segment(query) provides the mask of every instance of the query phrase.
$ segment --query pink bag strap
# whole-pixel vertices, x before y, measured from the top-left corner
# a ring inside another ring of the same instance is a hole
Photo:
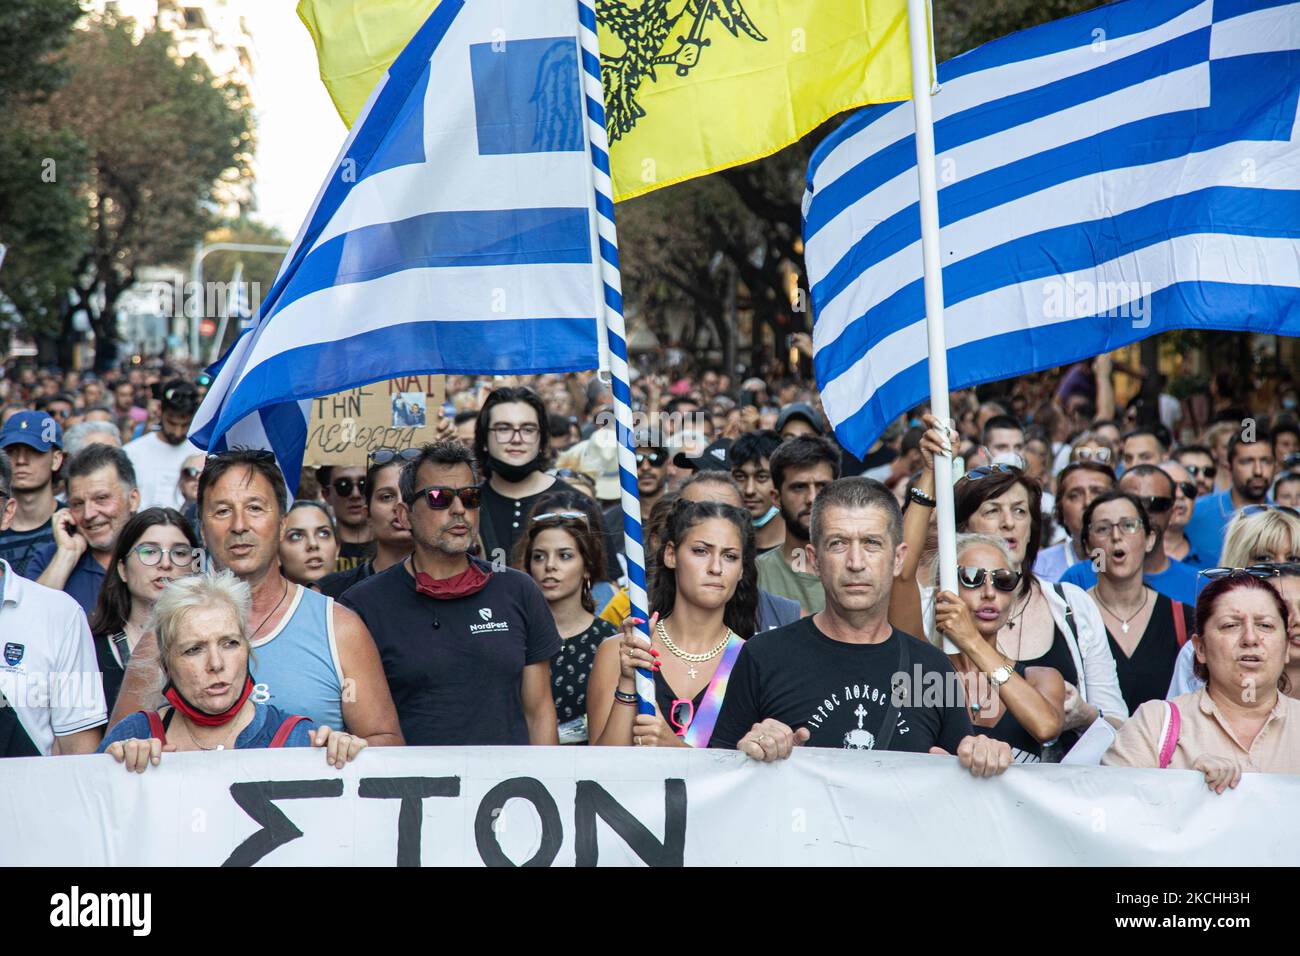
[[[1159,754],[1159,768],[1164,769],[1168,768],[1171,762],[1179,740],[1181,719],[1178,707],[1171,701],[1166,701],[1166,710],[1161,730]]]

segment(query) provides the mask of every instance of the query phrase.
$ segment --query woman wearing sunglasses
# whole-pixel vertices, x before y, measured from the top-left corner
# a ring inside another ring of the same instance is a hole
[[[1300,569],[1300,517],[1282,509],[1272,508],[1249,514],[1238,512],[1229,525],[1218,568],[1202,572],[1198,577],[1198,588],[1203,588],[1225,569],[1263,567],[1283,569],[1280,577],[1272,582],[1282,591],[1284,599],[1290,601],[1292,590],[1300,590],[1300,581],[1289,580],[1294,572],[1290,569]],[[1201,686],[1194,674],[1195,656],[1189,643],[1180,652],[1167,695],[1171,698]],[[1292,652],[1293,663],[1287,666],[1297,671],[1291,683],[1291,693],[1300,695],[1300,613],[1296,614],[1297,639]]]
[[[301,499],[293,502],[286,516],[284,531],[279,544],[279,554],[282,572],[291,582],[320,591],[317,586],[322,579],[334,572],[339,549],[339,542],[333,516],[325,504],[317,500]]]
[[[587,707],[591,739],[599,745],[670,746],[707,747],[720,708],[730,672],[743,643],[754,633],[758,599],[755,535],[748,512],[742,508],[713,502],[702,503],[679,499],[671,510],[656,557],[650,597],[652,638],[649,647],[634,629],[635,619],[624,620],[621,640],[604,642],[597,655]],[[634,680],[637,667],[654,672],[656,714],[638,715]]]
[[[957,539],[958,593],[938,592],[935,597],[935,644],[946,634],[960,651],[948,656],[961,680],[972,724],[1011,746],[1013,759],[1018,763],[1040,762],[1044,743],[1057,739],[1064,725],[1065,684],[1060,673],[1050,666],[1028,666],[1020,660],[1007,658],[998,647],[999,634],[1008,617],[1021,577],[1003,540],[986,534],[963,534]]]
[[[1099,496],[1084,513],[1083,538],[1097,568],[1097,582],[1089,591],[1102,613],[1124,700],[1130,712],[1148,700],[1163,698],[1169,685],[1180,648],[1193,630],[1192,609],[1154,590],[1144,582],[1144,563],[1147,555],[1155,546],[1157,533],[1140,499],[1129,491],[1115,490]]]
[[[1219,794],[1237,786],[1243,772],[1300,773],[1300,703],[1284,695],[1287,686],[1288,632],[1293,612],[1266,579],[1236,569],[1212,581],[1198,595],[1193,641],[1196,671],[1204,686],[1174,698],[1145,702],[1119,732],[1101,762],[1106,766],[1200,770],[1209,788]]]
[[[1006,543],[1013,569],[1022,573],[1007,619],[1000,629],[997,646],[1003,654],[1030,667],[1050,667],[1060,673],[1065,683],[1065,719],[1061,750],[1069,750],[1080,732],[1101,716],[1117,726],[1128,716],[1099,610],[1079,586],[1041,581],[1032,571],[1042,535],[1041,486],[1010,466],[996,465],[975,469],[959,479],[954,489],[957,532],[991,534]],[[909,547],[891,598],[890,621],[905,633],[933,633],[933,588],[918,588],[917,571],[926,553],[926,541],[934,516],[933,454],[942,447],[943,432],[934,416],[924,417],[928,432],[922,442],[923,470],[918,489],[904,514],[904,538]]]
[[[149,628],[149,619],[155,603],[168,583],[199,569],[199,543],[192,526],[173,508],[149,508],[131,517],[118,537],[110,565],[89,621],[110,713],[120,689],[126,665],[141,638]]]
[[[1183,531],[1192,516],[1199,491],[1197,484],[1188,470],[1179,461],[1164,461],[1159,467],[1174,480],[1175,497],[1168,524],[1163,535],[1163,547],[1166,555],[1173,561],[1178,561],[1198,569],[1205,566]]]
[[[587,694],[589,677],[600,645],[619,631],[612,623],[597,617],[592,585],[604,574],[604,551],[601,530],[592,530],[589,517],[583,510],[542,510],[551,500],[544,496],[530,517],[526,532],[517,543],[513,561],[515,567],[531,575],[547,600],[563,645],[551,662],[551,678],[561,743],[587,743]]]

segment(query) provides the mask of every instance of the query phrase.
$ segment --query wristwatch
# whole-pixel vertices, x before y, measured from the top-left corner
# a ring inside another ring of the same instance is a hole
[[[1011,667],[1004,664],[1002,666],[991,672],[988,676],[990,684],[995,688],[999,688],[1011,678],[1013,671]]]

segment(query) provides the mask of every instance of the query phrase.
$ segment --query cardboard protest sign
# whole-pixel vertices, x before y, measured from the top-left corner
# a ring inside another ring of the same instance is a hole
[[[364,465],[369,452],[381,447],[404,449],[434,440],[441,408],[445,399],[445,375],[417,375],[393,379],[313,399],[304,462],[304,466],[339,465]]]

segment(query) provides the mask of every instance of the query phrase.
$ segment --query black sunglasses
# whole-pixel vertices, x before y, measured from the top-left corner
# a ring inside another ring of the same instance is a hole
[[[982,587],[987,577],[991,577],[992,583],[995,589],[1005,592],[1012,592],[1018,587],[1022,576],[1021,572],[1007,569],[989,569],[958,566],[957,571],[958,584],[967,589],[974,589]]]
[[[1194,478],[1203,477],[1209,480],[1214,479],[1218,468],[1214,465],[1199,466],[1188,464],[1182,465]]]
[[[431,509],[440,511],[450,508],[453,499],[458,497],[466,509],[478,509],[481,503],[482,488],[478,485],[459,487],[441,486],[435,485],[418,490],[412,497],[411,502],[422,497],[426,499]]]
[[[1173,506],[1175,498],[1167,496],[1144,495],[1146,496],[1137,496],[1149,514],[1161,514],[1170,510]]]
[[[1211,580],[1215,580],[1227,577],[1235,577],[1248,576],[1265,579],[1287,575],[1300,574],[1300,564],[1292,563],[1283,563],[1279,564],[1259,564],[1238,568],[1220,567],[1202,570],[1197,574]]]
[[[181,469],[181,476],[187,479],[196,479],[201,475],[202,469],[187,466]]]
[[[661,449],[650,449],[652,450],[642,452],[640,451],[636,453],[636,461],[638,465],[642,464],[648,459],[650,463],[653,467],[661,467],[668,459],[668,455],[666,451]]]
[[[369,464],[377,466],[385,465],[396,460],[407,462],[415,461],[421,456],[421,450],[412,448],[399,450],[385,447],[375,449],[368,454],[368,460]]]
[[[355,487],[360,494],[364,496],[367,486],[366,478],[362,477],[355,479],[345,477],[333,480],[330,485],[338,496],[343,497],[349,497]]]
[[[967,480],[972,481],[981,479],[997,473],[1007,473],[1020,474],[1022,470],[1010,465],[1004,464],[993,464],[979,467],[965,473],[963,477]]]
[[[1187,499],[1195,499],[1199,493],[1199,489],[1195,482],[1187,481],[1183,482],[1176,482],[1176,487]]]

